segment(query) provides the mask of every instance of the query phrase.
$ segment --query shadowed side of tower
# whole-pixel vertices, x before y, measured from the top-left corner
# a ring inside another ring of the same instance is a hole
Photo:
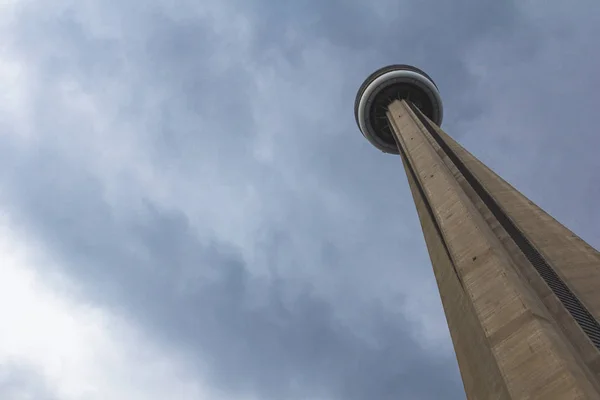
[[[422,226],[467,395],[471,399],[600,399],[600,294],[600,254],[505,182],[440,129],[443,113],[441,98],[431,78],[415,67],[396,65],[380,69],[370,76],[360,88],[355,105],[355,116],[363,135],[376,147],[385,152],[401,155]]]

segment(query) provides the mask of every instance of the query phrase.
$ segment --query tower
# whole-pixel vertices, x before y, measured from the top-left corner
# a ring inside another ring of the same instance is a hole
[[[442,130],[443,106],[437,86],[427,74],[417,68],[406,65],[391,65],[372,73],[359,88],[355,103],[355,118],[364,137],[382,152],[401,155],[424,235],[440,294],[463,382],[468,399],[600,399],[600,253],[537,206],[486,166]]]

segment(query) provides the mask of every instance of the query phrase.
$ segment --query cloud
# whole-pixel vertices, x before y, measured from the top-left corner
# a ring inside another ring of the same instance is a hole
[[[600,34],[599,6],[589,1],[567,9],[559,5],[548,8],[539,2],[531,2],[522,10],[529,23],[529,28],[538,38],[537,45],[532,47],[521,39],[522,32],[513,32],[513,40],[482,41],[472,48],[468,56],[468,62],[478,82],[471,95],[488,111],[479,118],[457,124],[453,129],[464,133],[465,145],[520,190],[595,247],[600,248],[599,218],[595,212],[600,165],[592,149],[600,146],[600,140],[594,129],[597,102],[596,93],[600,80],[595,72],[600,66],[593,38]]]
[[[80,283],[86,300],[124,315],[164,346],[180,348],[212,386],[240,396],[255,394],[262,398],[355,398],[396,396],[400,394],[428,398],[450,390],[461,393],[453,358],[446,343],[441,358],[422,352],[398,307],[406,307],[399,290],[387,291],[388,300],[372,294],[375,287],[385,283],[383,278],[364,279],[358,257],[369,263],[370,256],[340,253],[339,242],[346,234],[342,221],[355,221],[357,233],[369,222],[347,196],[324,188],[313,170],[303,177],[294,163],[278,168],[278,159],[261,153],[261,145],[281,146],[273,120],[262,120],[249,98],[253,86],[257,101],[270,101],[269,73],[277,83],[282,72],[264,67],[230,66],[240,82],[227,75],[195,75],[179,68],[209,67],[220,62],[218,43],[206,48],[190,39],[190,33],[206,31],[195,25],[185,29],[173,15],[159,16],[158,31],[141,32],[140,46],[110,40],[113,30],[105,27],[98,33],[82,11],[60,12],[55,19],[33,23],[38,17],[31,9],[24,12],[32,23],[13,31],[14,46],[7,50],[32,88],[27,119],[17,121],[5,116],[12,132],[26,126],[36,134],[29,138],[10,132],[0,142],[5,164],[1,179],[6,190],[3,199],[16,221],[42,242],[46,251],[58,260],[56,266],[40,270],[41,275],[57,269]],[[416,379],[431,368],[439,377],[440,386],[433,389]],[[326,222],[326,237],[309,237],[318,221]],[[368,237],[357,234],[346,239],[361,245],[368,243]],[[292,118],[311,117],[312,105]],[[218,54],[206,62],[201,51]],[[344,283],[338,275],[346,269],[348,280]],[[365,295],[354,295],[360,282]],[[306,119],[316,127],[320,117]],[[299,94],[296,82],[288,88]],[[58,72],[47,75],[58,64]],[[226,117],[234,109],[236,118]],[[214,97],[200,96],[203,90]]]
[[[57,398],[53,393],[52,389],[49,388],[43,378],[38,373],[20,365],[12,365],[4,362],[0,368],[0,394],[5,398],[17,400],[28,400],[32,399],[41,400],[56,400]]]
[[[98,397],[136,398],[183,386],[181,399],[197,395],[270,399],[461,398],[462,387],[420,227],[399,160],[375,152],[356,129],[351,110],[356,89],[369,72],[386,63],[409,61],[429,71],[440,87],[448,112],[446,129],[534,199],[580,229],[591,243],[599,237],[598,224],[579,211],[590,210],[597,176],[593,171],[592,135],[596,60],[591,57],[597,14],[546,4],[540,13],[538,4],[456,1],[450,6],[424,2],[298,2],[287,4],[262,1],[179,2],[126,0],[109,7],[98,1],[61,1],[51,4],[26,0],[6,4],[0,24],[3,41],[0,62],[0,140],[0,204],[21,233],[11,236],[9,249],[36,247],[52,263],[28,261],[27,275],[14,275],[12,287],[34,276],[37,287],[6,293],[8,305],[23,302],[27,315],[47,315],[57,328],[76,333],[75,339],[55,348],[31,334],[11,362],[4,381],[15,392],[23,388],[61,398],[64,390],[84,394],[76,382],[99,388]],[[46,372],[58,353],[82,379]],[[555,84],[557,74],[587,77],[587,82]],[[57,295],[56,274],[78,289]],[[581,141],[568,141],[563,133],[578,121]],[[129,365],[139,365],[130,382],[122,382]],[[565,91],[581,101],[565,103],[559,99]],[[17,324],[13,336],[32,330]],[[60,353],[90,347],[90,353]],[[151,350],[139,354],[138,340]],[[579,157],[565,159],[565,148]],[[549,122],[559,112],[562,122]],[[566,186],[572,197],[561,195]],[[75,324],[67,315],[79,315]]]
[[[184,399],[213,397],[197,378],[190,374],[183,356],[177,357],[176,352],[166,353],[119,315],[109,312],[82,299],[78,286],[51,267],[52,263],[30,238],[24,237],[3,217],[0,227],[0,252],[2,256],[2,279],[0,285],[0,316],[4,325],[0,337],[0,397],[7,399],[99,399],[109,397],[115,399],[159,399],[171,395]],[[46,273],[41,275],[37,269],[44,269]]]
[[[148,204],[142,216],[126,223],[114,219],[90,180],[83,177],[66,182],[41,177],[43,181],[53,180],[59,185],[78,188],[79,199],[75,204],[84,204],[91,208],[73,214],[62,207],[69,199],[45,195],[33,186],[21,197],[34,202],[26,208],[40,211],[32,216],[45,238],[53,230],[56,241],[46,242],[50,249],[70,256],[68,274],[87,284],[86,296],[128,313],[129,317],[150,328],[156,338],[188,348],[199,360],[210,360],[212,383],[239,393],[256,392],[267,398],[304,398],[318,395],[363,398],[379,390],[381,397],[403,393],[415,395],[432,393],[432,389],[420,385],[416,379],[409,379],[398,388],[392,383],[397,376],[416,377],[426,369],[436,370],[440,380],[452,386],[453,379],[443,366],[452,359],[430,360],[431,355],[423,354],[406,344],[413,342],[402,314],[396,314],[393,319],[376,304],[355,304],[346,294],[342,299],[359,308],[346,318],[336,314],[335,308],[315,295],[310,287],[279,278],[254,276],[249,273],[244,261],[236,251],[219,243],[202,243],[196,237],[186,218],[181,214]],[[54,162],[20,170],[23,181],[35,184],[41,171],[49,171]],[[96,215],[94,220],[76,220],[73,215]],[[59,230],[55,221],[63,221],[64,230]],[[276,254],[277,248],[270,248],[268,254]],[[274,240],[290,240],[283,236]]]

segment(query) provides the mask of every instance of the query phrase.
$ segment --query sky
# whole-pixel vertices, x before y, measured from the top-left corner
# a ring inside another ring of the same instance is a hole
[[[275,400],[464,399],[464,391],[418,219],[400,159],[375,150],[359,133],[353,115],[354,96],[366,75],[392,62],[414,64],[433,76],[445,104],[445,130],[517,188],[596,248],[600,247],[600,169],[598,128],[600,5],[596,0],[561,1],[425,0],[300,0],[292,2],[268,0],[122,0],[114,3],[97,0],[0,0],[0,393],[6,400],[155,399]]]

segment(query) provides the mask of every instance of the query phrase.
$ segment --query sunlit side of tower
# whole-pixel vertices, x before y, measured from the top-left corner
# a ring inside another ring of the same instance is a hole
[[[438,88],[430,77],[419,69],[405,65],[393,65],[381,69],[369,76],[360,88],[355,103],[355,118],[364,137],[382,152],[401,155],[422,227],[456,354],[467,397],[473,399],[600,399],[600,253],[562,225],[488,168],[442,130],[443,108]]]

